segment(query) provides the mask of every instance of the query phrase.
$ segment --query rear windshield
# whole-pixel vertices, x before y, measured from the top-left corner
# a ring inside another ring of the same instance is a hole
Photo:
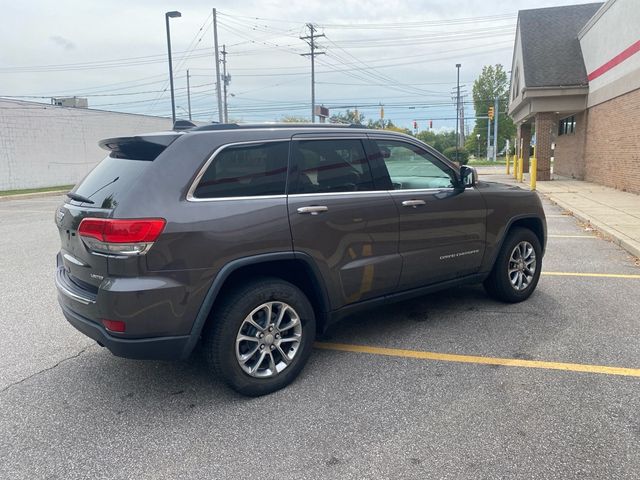
[[[124,193],[130,189],[136,181],[152,163],[150,160],[126,159],[107,156],[77,185],[73,192],[88,198],[94,202],[90,206],[109,209],[115,208]],[[68,199],[72,204],[81,205],[90,205],[81,201]]]

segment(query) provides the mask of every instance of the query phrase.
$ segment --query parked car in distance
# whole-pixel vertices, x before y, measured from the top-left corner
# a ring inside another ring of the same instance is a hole
[[[55,214],[62,246],[57,258],[56,284],[63,313],[73,326],[119,356],[144,359],[178,359],[188,357],[201,339],[211,369],[236,391],[253,396],[270,393],[294,381],[311,354],[314,337],[342,317],[361,310],[462,284],[482,282],[490,296],[507,303],[527,300],[538,284],[546,241],[546,220],[537,194],[515,187],[479,181],[474,168],[458,166],[412,136],[351,126],[278,124],[272,125],[215,124],[175,131],[103,140],[100,144],[110,154],[73,189]]]

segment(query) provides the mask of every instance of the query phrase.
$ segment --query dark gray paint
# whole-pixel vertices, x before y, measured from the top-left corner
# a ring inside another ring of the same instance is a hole
[[[83,306],[61,294],[60,301],[66,308],[97,324],[101,318],[126,320],[127,334],[113,334],[109,338],[136,339],[191,335],[196,339],[226,275],[250,262],[269,262],[270,274],[279,274],[274,256],[296,259],[304,254],[305,261],[294,268],[311,277],[319,298],[328,297],[329,316],[324,315],[325,306],[317,302],[318,317],[323,320],[381,301],[408,297],[455,283],[481,280],[490,270],[496,252],[510,222],[517,218],[526,217],[539,219],[544,244],[544,216],[539,199],[534,193],[482,183],[475,188],[424,192],[391,192],[383,190],[366,194],[362,193],[217,200],[197,202],[187,201],[187,193],[195,177],[214,151],[225,144],[290,138],[296,134],[308,136],[365,138],[372,131],[361,129],[296,127],[271,129],[263,128],[183,132],[152,163],[135,185],[118,199],[113,210],[100,210],[100,215],[121,218],[161,217],[168,221],[165,230],[146,256],[123,259],[107,259],[89,253],[74,234],[81,218],[97,213],[92,209],[65,204],[62,209],[69,214],[59,227],[64,250],[70,250],[90,266],[80,269],[63,260],[70,274],[84,280],[90,272],[105,275],[105,281],[92,283],[97,287],[97,302]],[[425,197],[425,208],[407,212],[397,205],[403,197]],[[317,216],[297,214],[297,207],[326,204],[330,210]],[[395,133],[376,132],[376,136],[416,143],[414,138]],[[442,261],[440,256],[479,249],[478,254]],[[458,173],[458,167],[427,146],[417,143]],[[175,352],[176,358],[185,352]]]

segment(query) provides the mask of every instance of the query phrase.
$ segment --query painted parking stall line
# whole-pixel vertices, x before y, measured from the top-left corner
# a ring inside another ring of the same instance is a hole
[[[319,349],[353,353],[361,353],[384,356],[448,362],[477,364],[555,370],[586,373],[636,377],[640,377],[640,369],[632,368],[597,365],[573,363],[555,362],[479,356],[452,354],[424,351],[409,350],[360,345],[318,342],[314,346]]]
[[[634,279],[640,280],[640,274],[626,274],[604,273],[592,273],[570,272],[552,272],[546,271],[541,273],[541,275],[546,276],[552,276],[575,277],[584,277],[607,278]]]
[[[599,238],[597,236],[589,235],[573,235],[552,234],[548,235],[548,238],[563,238],[582,239],[595,239]]]

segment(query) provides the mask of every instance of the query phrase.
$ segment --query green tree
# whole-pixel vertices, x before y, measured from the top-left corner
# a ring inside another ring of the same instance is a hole
[[[494,98],[498,96],[498,139],[497,144],[498,152],[504,148],[507,139],[511,139],[515,136],[516,128],[513,122],[506,112],[508,107],[509,91],[509,81],[502,65],[498,64],[485,66],[473,86],[473,96],[474,108],[476,116],[487,116],[488,108],[494,106]],[[467,138],[465,146],[470,153],[475,154],[479,150],[481,156],[486,155],[487,135],[487,118],[482,119],[476,119],[474,130]],[[493,137],[493,120],[491,125]],[[478,133],[480,143],[478,146]]]
[[[356,110],[347,109],[345,112],[339,112],[331,115],[329,119],[331,123],[338,123],[359,124],[357,125],[363,124],[365,116]]]
[[[309,123],[309,119],[305,117],[289,115],[287,115],[280,118],[279,122],[288,123]]]
[[[437,150],[442,153],[448,148],[456,146],[456,135],[455,131],[442,131],[437,133],[430,130],[425,130],[418,133],[415,137],[428,144]]]

